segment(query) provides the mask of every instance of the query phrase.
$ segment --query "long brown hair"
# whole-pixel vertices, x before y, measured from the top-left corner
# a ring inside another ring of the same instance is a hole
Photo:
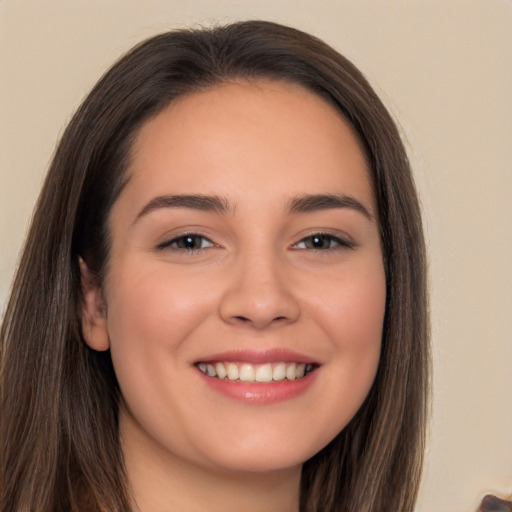
[[[235,79],[274,79],[299,84],[328,100],[348,120],[364,147],[377,200],[387,283],[387,304],[379,369],[369,396],[353,420],[328,446],[304,464],[301,493],[301,512],[343,512],[412,511],[421,473],[428,402],[429,364],[428,317],[423,233],[418,201],[407,156],[394,122],[362,74],[348,60],[316,38],[296,30],[269,22],[251,21],[210,29],[176,31],[159,35],[138,45],[122,58],[99,81],[70,122],[55,153],[33,217],[1,331],[1,470],[0,477],[2,510],[16,512],[95,511],[128,512],[131,508],[117,430],[119,392],[109,354],[92,351],[82,339],[80,319],[81,291],[78,257],[82,256],[103,279],[109,252],[108,214],[126,180],[131,145],[141,125],[179,96]]]

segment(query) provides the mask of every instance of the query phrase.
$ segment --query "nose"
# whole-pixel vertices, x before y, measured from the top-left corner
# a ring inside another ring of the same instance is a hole
[[[264,257],[259,254],[253,253],[237,263],[220,304],[220,315],[225,322],[232,324],[245,324],[259,330],[264,329],[273,325],[292,323],[298,319],[300,314],[300,305],[293,291],[290,277],[283,267],[286,263],[279,262],[277,257]]]

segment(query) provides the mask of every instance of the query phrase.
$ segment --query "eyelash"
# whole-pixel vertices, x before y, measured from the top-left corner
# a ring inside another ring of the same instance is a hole
[[[297,243],[293,245],[293,249],[302,250],[327,251],[331,251],[343,249],[354,249],[355,244],[347,240],[335,236],[328,233],[315,233],[302,239]],[[192,254],[201,252],[215,245],[211,240],[204,236],[196,233],[190,233],[181,235],[164,242],[158,245],[157,249],[162,250],[168,248],[175,250],[188,252]],[[179,247],[179,242],[187,244],[187,241],[193,245],[196,242],[200,241],[202,245],[198,248],[188,247]],[[322,244],[328,241],[329,247],[314,247],[314,244]],[[313,246],[307,247],[307,242],[312,242]],[[209,245],[203,246],[204,241]],[[304,244],[304,247],[299,247],[300,244]]]
[[[157,249],[162,250],[168,248],[179,251],[182,251],[190,253],[198,253],[203,251],[208,248],[213,247],[215,244],[211,240],[204,236],[196,233],[190,233],[178,236],[162,243],[157,246]],[[179,242],[185,242],[185,244],[187,240],[194,242],[201,241],[201,247],[197,248],[183,247],[179,247]],[[205,241],[209,244],[205,247],[202,246]]]
[[[299,250],[327,251],[333,251],[343,249],[354,249],[355,245],[354,243],[342,238],[333,235],[328,233],[314,233],[302,239],[292,247]],[[329,242],[329,247],[325,248],[317,247],[298,247],[299,244],[303,244],[307,241],[315,243]],[[331,246],[332,242],[336,245]]]

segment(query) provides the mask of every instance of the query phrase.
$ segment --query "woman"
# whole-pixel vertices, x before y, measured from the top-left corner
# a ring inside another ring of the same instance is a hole
[[[38,203],[2,328],[2,510],[264,510],[340,511],[413,510],[421,471],[428,388],[428,332],[424,248],[419,207],[407,158],[393,121],[360,72],[347,60],[320,41],[296,30],[267,22],[246,22],[209,30],[165,33],[135,47],[106,73],[76,113],[58,147]]]

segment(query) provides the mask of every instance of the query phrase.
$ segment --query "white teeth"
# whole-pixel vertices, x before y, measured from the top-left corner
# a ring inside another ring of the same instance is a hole
[[[215,368],[217,375],[220,379],[224,379],[227,375],[227,372],[225,368],[224,364],[219,362],[215,366]]]
[[[296,373],[296,365],[295,363],[291,363],[286,370],[286,378],[289,380],[295,380],[297,376]]]
[[[286,367],[285,363],[279,363],[274,367],[273,372],[273,380],[276,381],[280,381],[285,379],[286,377]]]
[[[240,372],[239,377],[241,381],[248,382],[254,382],[255,378],[255,370],[253,365],[249,364],[243,364],[240,369]]]
[[[287,363],[283,362],[255,365],[248,363],[222,362],[210,363],[202,362],[197,364],[197,367],[201,372],[210,377],[214,377],[222,380],[226,379],[231,381],[256,382],[266,382],[301,379],[310,372],[314,370],[314,365],[301,363]]]
[[[256,367],[255,378],[256,382],[269,382],[273,380],[273,374],[272,367],[270,363],[269,363]]]
[[[208,376],[213,377],[217,375],[216,371],[213,365],[209,364],[207,364],[206,369],[207,375],[210,375]]]
[[[239,373],[238,366],[234,363],[228,363],[227,368],[227,376],[229,380],[237,380],[239,377]]]

